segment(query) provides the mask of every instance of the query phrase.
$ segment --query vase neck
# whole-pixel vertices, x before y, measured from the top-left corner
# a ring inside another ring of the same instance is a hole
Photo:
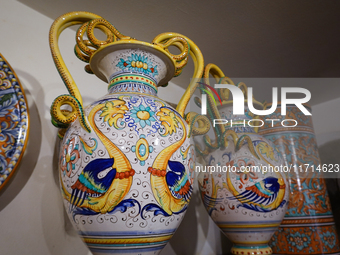
[[[253,123],[249,124],[249,122],[247,122],[251,119],[244,117],[246,118],[233,118],[228,120],[228,122],[225,127],[227,131],[228,130],[232,130],[237,133],[239,134],[248,133],[256,133],[254,127],[250,126],[250,125],[254,125]],[[257,124],[256,122],[255,125]]]
[[[127,72],[122,72],[118,74],[117,73],[110,77],[110,82],[108,86],[108,89],[109,93],[126,92],[131,92],[147,94],[155,96],[157,95],[157,85],[156,80],[146,75]]]
[[[225,126],[226,130],[232,130],[236,132],[237,133],[256,133],[254,127],[254,126],[258,125],[252,116],[249,115],[249,111],[247,106],[245,106],[245,114],[243,115],[233,115],[233,110],[232,105],[227,105],[225,106],[220,108],[219,111],[222,119],[224,119],[228,121],[226,125]]]

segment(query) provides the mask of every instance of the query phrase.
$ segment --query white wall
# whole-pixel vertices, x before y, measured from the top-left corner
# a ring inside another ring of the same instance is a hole
[[[340,150],[340,111],[339,113],[340,105],[340,98],[332,100],[316,105],[312,108],[313,122],[320,154],[321,163],[334,164],[339,164]],[[339,213],[340,211],[340,207],[338,201],[340,182],[340,172],[334,175],[337,176],[337,179],[327,179],[327,185],[328,191],[331,198],[334,197],[332,203],[333,213],[335,217],[336,221],[338,225],[338,231],[340,228],[340,217]]]
[[[0,50],[15,70],[25,90],[28,101],[31,121],[29,142],[26,152],[16,173],[12,179],[0,193],[0,254],[27,254],[44,255],[91,254],[76,234],[65,215],[58,187],[58,180],[55,161],[56,135],[57,130],[50,123],[49,107],[54,98],[67,92],[55,68],[49,51],[48,38],[49,28],[53,21],[37,12],[16,1],[2,1],[0,12],[0,27],[1,31]],[[229,252],[230,242],[220,232],[208,217],[196,192],[185,219],[173,238],[161,254],[220,254]],[[85,105],[106,93],[106,85],[95,77],[87,74],[83,70],[83,64],[73,56],[74,31],[70,30],[64,32],[61,39],[62,51],[66,62],[78,85],[83,96]],[[313,107],[313,116],[316,133],[323,143],[333,133],[340,134],[340,120],[330,116],[336,116],[340,103],[340,99]],[[184,90],[178,86],[171,84],[167,88],[161,89],[158,96],[176,104]]]
[[[76,234],[65,215],[58,186],[58,177],[56,169],[56,134],[57,130],[50,122],[49,108],[54,98],[67,92],[56,70],[49,51],[48,35],[52,20],[16,1],[2,1],[0,11],[0,27],[1,31],[0,50],[18,75],[27,96],[31,120],[29,142],[24,156],[12,179],[0,192],[0,254],[43,255],[91,254]],[[200,199],[196,193],[188,210],[187,215],[175,236],[161,254],[220,254],[228,243],[208,216],[201,204]],[[66,30],[61,37],[61,48],[66,62],[83,96],[84,104],[88,104],[106,93],[106,85],[94,76],[86,74],[83,70],[84,64],[75,57],[73,53],[74,39],[75,35],[73,30]],[[159,96],[168,101],[177,103],[184,90],[175,84],[171,84],[166,88],[160,88]],[[185,238],[187,246],[177,243]]]
[[[332,100],[316,105],[312,107],[312,111],[314,130],[317,136],[317,141],[319,146],[324,144],[335,139],[340,139],[340,98]]]

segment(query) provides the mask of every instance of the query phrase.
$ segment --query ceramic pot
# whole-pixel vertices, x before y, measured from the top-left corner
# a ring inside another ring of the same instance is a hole
[[[260,133],[269,140],[272,141],[282,154],[287,166],[296,166],[297,171],[290,171],[289,179],[290,187],[290,203],[286,214],[281,226],[272,239],[270,244],[273,249],[274,253],[281,254],[339,254],[340,250],[338,238],[325,182],[322,176],[323,169],[320,160],[313,128],[312,118],[303,114],[296,106],[287,106],[287,114],[284,116],[280,116],[281,108],[280,104],[273,114],[266,116],[266,119],[278,119],[273,126],[271,121],[264,121],[265,125],[260,129]],[[280,124],[282,120],[287,120],[285,125],[290,127],[284,127]],[[311,112],[310,106],[305,105],[308,109]],[[322,171],[317,171],[318,167],[321,167]],[[326,169],[330,169],[328,165]]]
[[[216,147],[204,155],[206,165],[201,171],[198,178],[200,191],[204,205],[212,219],[223,232],[234,244],[231,250],[232,254],[272,254],[272,250],[267,244],[279,226],[285,214],[288,203],[289,186],[284,168],[282,170],[283,159],[270,141],[255,132],[253,127],[248,125],[248,121],[252,118],[247,110],[245,115],[233,116],[232,111],[232,104],[228,103],[217,109],[221,119],[228,120],[228,124],[223,127],[225,132],[218,136],[220,141],[227,141],[224,145]],[[230,120],[233,120],[233,126],[230,125]],[[211,144],[210,148],[215,147]]]
[[[188,53],[188,41],[193,46],[192,41],[171,35],[165,37],[166,45],[162,44],[160,37],[152,44],[135,40],[121,34],[99,16],[89,13],[80,12],[67,14],[56,20],[51,29],[50,38],[52,53],[57,67],[71,94],[59,96],[51,106],[52,122],[65,130],[59,134],[64,137],[60,148],[59,163],[60,184],[66,211],[72,223],[93,254],[158,254],[177,229],[185,213],[192,194],[194,173],[194,149],[190,144],[189,126],[183,117],[186,104],[182,102],[178,112],[164,101],[157,97],[157,87],[164,85],[183,68],[183,60]],[[84,20],[87,21],[78,29],[76,51],[79,58],[91,64],[86,68],[108,83],[108,94],[92,103],[86,107],[82,107],[81,98],[76,86],[72,83],[66,83],[71,79],[64,67],[56,43],[61,29]],[[90,40],[93,27],[96,25],[111,36],[112,42],[97,42],[94,38],[90,44],[81,39],[85,29]],[[182,44],[182,56],[175,57],[166,50],[171,44],[171,40]],[[73,112],[67,111],[60,107],[65,104],[71,105]],[[93,50],[94,45],[99,49]],[[114,36],[108,32],[113,31]],[[85,46],[91,45],[91,49]]]

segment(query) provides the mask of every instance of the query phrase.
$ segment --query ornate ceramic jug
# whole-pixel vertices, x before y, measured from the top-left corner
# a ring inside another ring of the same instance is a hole
[[[279,120],[274,123],[266,121],[264,126],[260,128],[260,133],[269,140],[273,142],[280,151],[283,156],[287,166],[296,166],[296,171],[290,171],[289,179],[290,187],[290,203],[284,219],[279,229],[272,238],[271,243],[274,253],[279,254],[339,254],[340,250],[338,237],[325,182],[321,173],[325,171],[320,162],[311,116],[306,116],[295,106],[291,105],[287,106],[287,113],[284,117],[280,115],[281,107],[279,104],[275,112],[265,117],[267,119],[275,119],[286,120],[286,127],[282,127]],[[332,171],[331,166],[322,165],[328,169]]]
[[[135,40],[120,33],[108,22],[95,14],[82,12],[64,14],[53,23],[50,33],[50,43],[53,57],[58,70],[70,93],[56,98],[51,107],[52,122],[58,127],[65,128],[58,134],[63,138],[59,159],[60,184],[66,210],[72,223],[93,254],[158,254],[174,233],[183,218],[192,194],[194,173],[194,149],[190,141],[191,129],[183,117],[186,106],[194,87],[190,87],[183,96],[177,111],[164,101],[157,97],[157,87],[166,85],[173,76],[179,75],[187,60],[190,47],[196,62],[196,76],[201,76],[203,68],[203,61],[200,51],[192,41],[181,35],[172,33],[160,35],[154,39],[152,44]],[[76,54],[81,60],[91,63],[85,69],[108,83],[109,93],[86,107],[82,107],[82,102],[80,94],[60,55],[57,42],[59,35],[64,28],[76,24],[81,24],[77,36]],[[100,28],[107,36],[107,41],[99,41],[93,34],[94,28]],[[173,55],[167,50],[172,44],[181,50],[180,55]],[[72,107],[72,111],[67,111],[61,107],[66,104]],[[86,32],[88,40],[83,39]]]
[[[255,132],[253,126],[258,126],[252,115],[247,109],[244,115],[233,116],[232,103],[229,99],[229,90],[220,89],[218,94],[221,98],[222,106],[217,106],[210,100],[207,111],[211,113],[211,119],[223,119],[229,122],[224,125],[215,125],[215,140],[213,144],[206,135],[204,143],[208,146],[204,149],[197,143],[197,147],[207,164],[198,176],[199,186],[203,202],[210,216],[223,232],[234,244],[231,250],[232,254],[272,254],[272,249],[267,245],[270,239],[279,226],[285,214],[288,202],[289,187],[284,169],[281,167],[284,163],[282,158],[271,142]],[[211,72],[215,78],[225,76],[216,65],[207,65],[205,72],[206,78]],[[247,93],[246,85],[240,82],[237,86]],[[233,85],[231,80],[225,77],[222,81]],[[255,99],[255,103],[261,106]]]

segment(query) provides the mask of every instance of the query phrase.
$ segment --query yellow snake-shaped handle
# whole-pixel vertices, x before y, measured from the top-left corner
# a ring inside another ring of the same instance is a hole
[[[189,128],[188,137],[189,138],[192,136],[203,135],[207,133],[209,131],[210,127],[211,126],[208,118],[202,115],[200,115],[194,112],[188,112],[190,113],[186,114],[186,120],[189,124]],[[194,125],[198,124],[197,125],[197,126]]]
[[[95,51],[93,48],[98,49],[100,46],[105,45],[119,39],[129,39],[131,38],[121,34],[115,27],[98,15],[88,12],[70,12],[61,16],[55,20],[51,27],[49,35],[49,40],[52,56],[57,69],[64,83],[68,90],[69,95],[62,95],[56,98],[52,104],[51,109],[52,123],[59,128],[65,128],[78,117],[82,127],[90,133],[91,129],[84,116],[82,98],[80,93],[61,55],[58,44],[59,37],[62,31],[71,26],[76,25],[82,25],[78,30],[76,38],[77,43],[75,50],[76,56],[87,63],[90,57]],[[106,34],[107,38],[105,41],[98,40],[93,33],[94,28],[98,28]],[[64,110],[60,109],[64,105],[70,105],[73,111]],[[87,33],[88,40],[83,39],[85,30]],[[86,66],[85,70],[91,72],[89,66]]]
[[[228,143],[227,139],[230,135],[232,138],[235,146],[236,152],[246,142],[252,154],[257,158],[259,158],[256,152],[249,136],[244,135],[239,138],[237,134],[234,131],[226,129],[226,125],[216,125],[213,130],[215,135],[215,141],[216,142],[212,143],[210,138],[207,134],[204,138],[204,141],[207,147],[204,151],[200,150],[200,154],[207,155],[211,150],[215,150],[221,147],[227,147]],[[210,75],[215,79],[217,83],[222,84],[228,84],[235,85],[233,81],[228,77],[226,77],[221,69],[217,65],[213,64],[209,64],[205,67],[203,76],[205,84],[210,85],[209,79]],[[209,117],[210,122],[213,122],[213,119],[221,119],[220,114],[214,101],[211,97],[207,97],[207,101],[211,114]],[[229,89],[218,89],[218,94],[220,95],[221,101],[225,104],[231,102]],[[240,88],[247,97],[247,86],[243,82],[239,82],[236,86]]]
[[[179,55],[172,55],[179,58],[174,60],[176,60],[176,71],[175,76],[177,76],[182,72],[182,68],[184,67],[188,60],[188,51],[192,58],[194,63],[195,68],[193,78],[190,83],[188,87],[179,102],[176,109],[183,118],[185,111],[190,99],[198,85],[197,81],[198,82],[201,78],[203,73],[204,67],[204,61],[203,56],[200,50],[194,42],[187,37],[181,34],[177,33],[163,33],[154,38],[153,43],[158,45],[164,48],[169,52],[167,49],[171,45],[176,47],[182,51]]]
[[[90,133],[91,129],[84,116],[82,98],[80,93],[71,75],[64,62],[59,49],[58,42],[59,36],[64,29],[74,25],[80,25],[76,35],[75,55],[81,60],[88,63],[92,55],[101,47],[119,40],[136,40],[122,34],[111,24],[100,16],[87,12],[71,12],[63,15],[56,19],[51,27],[49,37],[51,51],[53,59],[60,75],[69,92],[69,95],[63,95],[56,98],[51,107],[52,122],[56,127],[65,128],[78,117],[82,127]],[[190,39],[183,35],[176,33],[162,33],[154,38],[152,42],[155,46],[167,51],[169,57],[173,59],[175,66],[175,71],[174,76],[180,75],[184,67],[187,63],[189,54],[190,54],[195,65],[194,78],[200,79],[202,77],[204,65],[203,56],[200,50]],[[185,109],[192,95],[198,84],[193,78],[177,106],[177,110],[183,118]],[[106,36],[105,40],[98,40],[94,34],[94,28],[101,30]],[[169,50],[169,46],[174,46],[181,50],[179,54],[172,54]],[[72,111],[64,110],[60,108],[65,104],[71,106]],[[90,66],[86,64],[85,69],[88,73],[92,73]]]
[[[202,76],[204,83],[210,86],[210,82],[209,81],[210,75],[215,79],[217,83],[221,83],[234,84],[232,80],[225,76],[222,70],[216,65],[210,63],[204,68],[204,72]],[[209,150],[205,150],[204,154],[209,153],[210,150],[214,150],[220,147],[220,146],[225,147],[223,135],[226,131],[224,125],[216,125],[213,130],[215,135],[215,141],[216,142],[212,143],[210,137],[207,135],[204,137],[205,143]],[[207,103],[211,113],[208,117],[211,123],[212,123],[214,119],[222,119],[213,99],[211,97],[207,97]],[[223,92],[219,91],[221,95],[220,95],[222,102],[224,99]],[[206,89],[210,90],[209,88]],[[228,91],[230,90],[225,90]]]

